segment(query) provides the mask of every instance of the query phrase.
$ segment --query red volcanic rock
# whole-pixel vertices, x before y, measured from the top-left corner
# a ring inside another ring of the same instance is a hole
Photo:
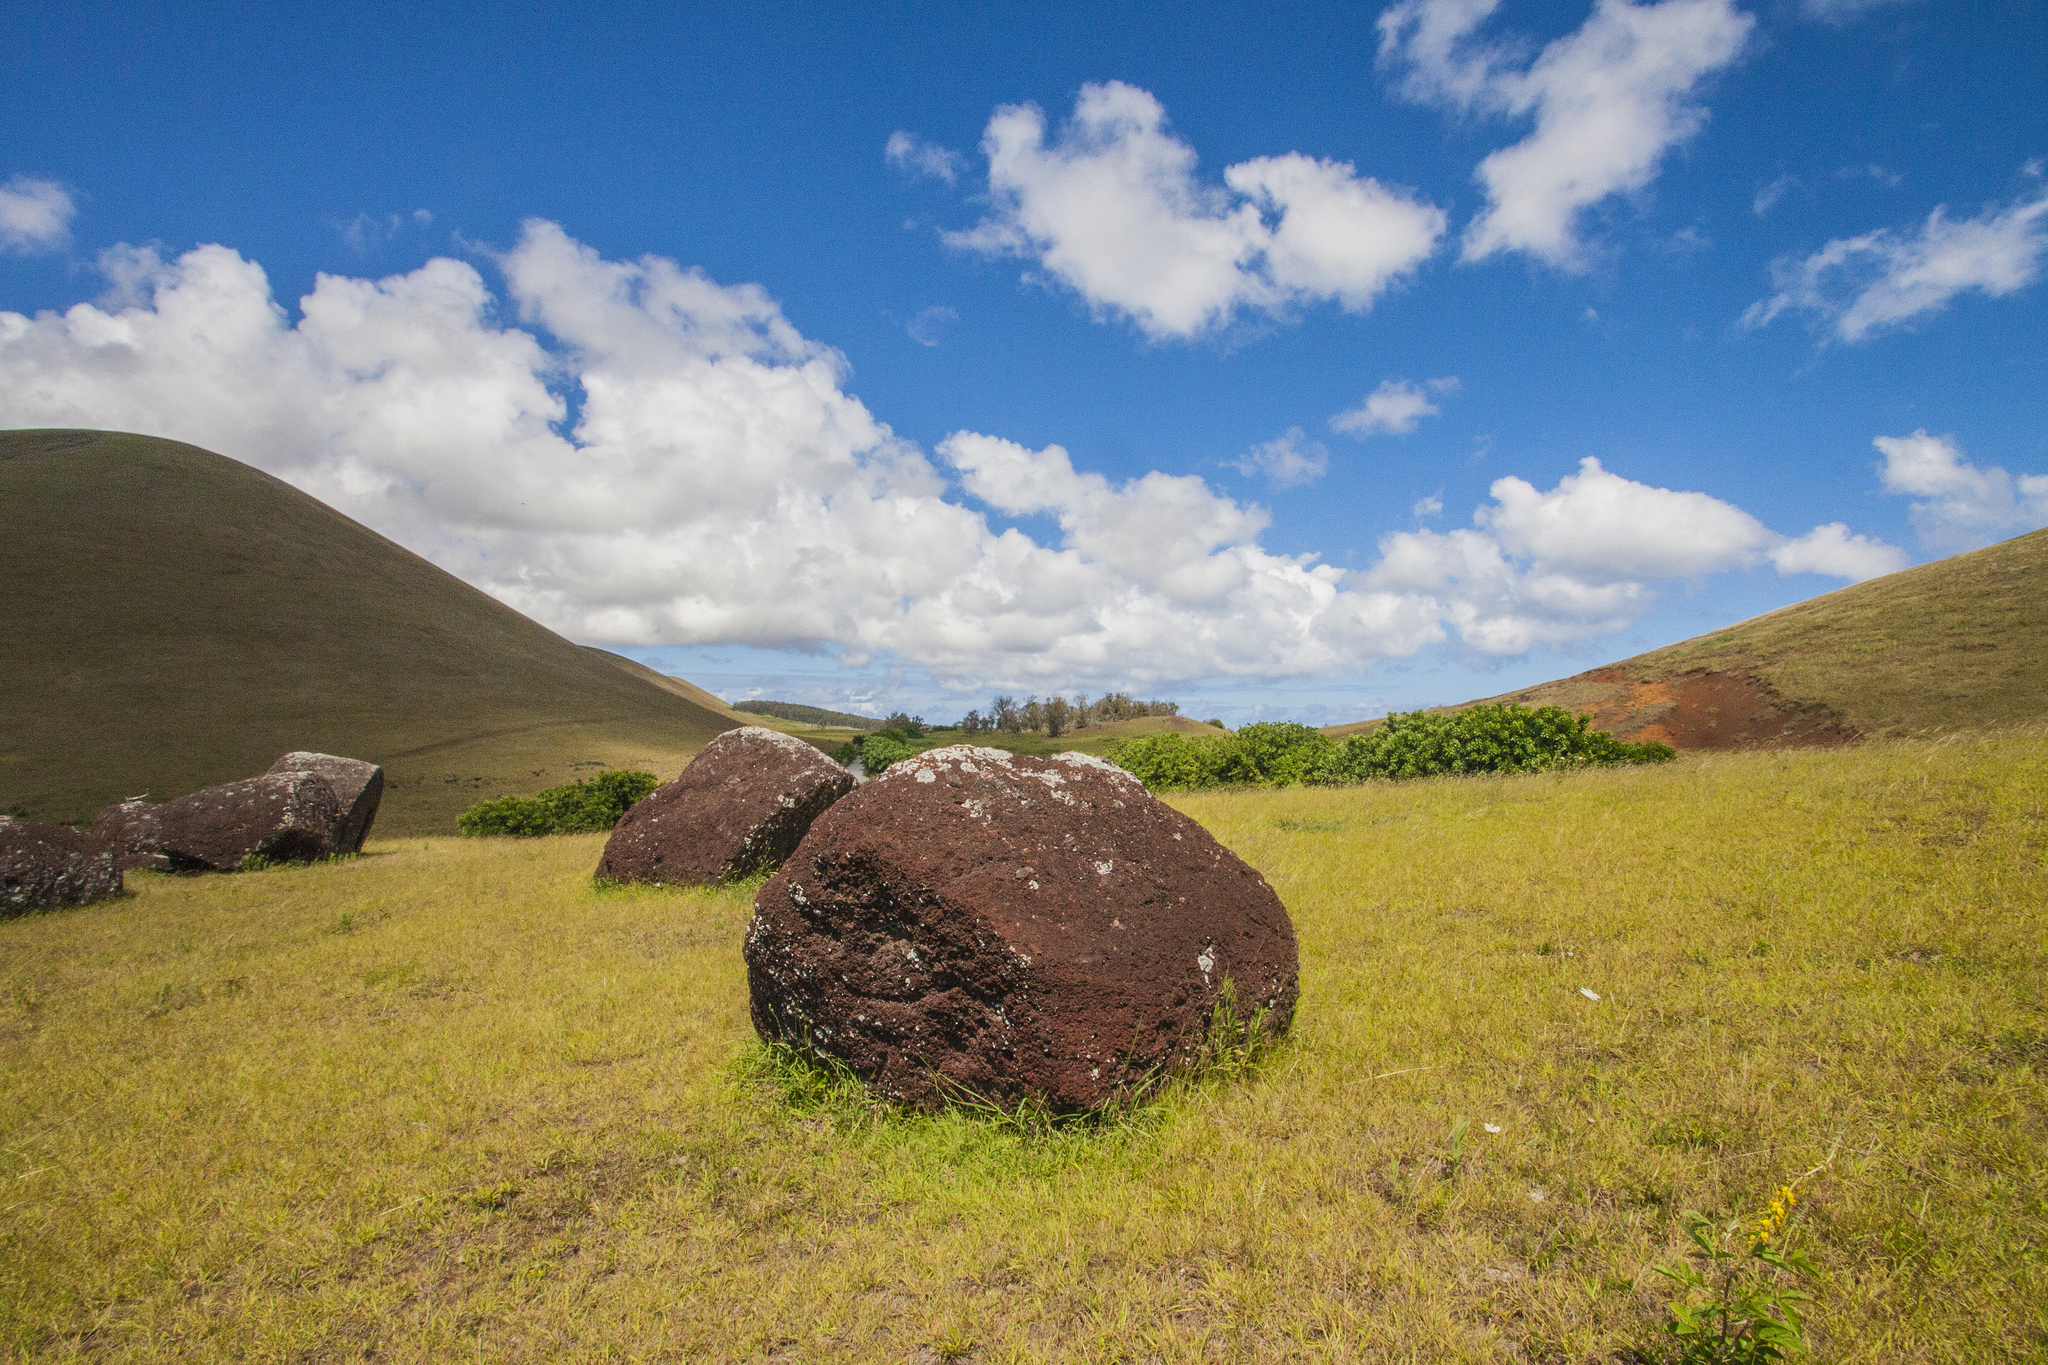
[[[342,813],[342,824],[335,841],[335,852],[340,853],[359,853],[376,815],[384,786],[384,772],[381,766],[362,760],[304,751],[285,754],[269,770],[269,774],[308,773],[324,778],[333,790]]]
[[[137,798],[104,808],[95,819],[90,832],[91,838],[112,853],[121,871],[138,870],[166,871],[171,869],[170,860],[162,853],[160,805]]]
[[[266,775],[204,789],[154,807],[159,850],[175,869],[233,871],[251,854],[275,862],[312,861],[335,853],[344,812],[327,780],[314,774],[297,772]]]
[[[122,891],[122,875],[112,854],[90,836],[64,826],[0,816],[0,917],[61,905],[81,905]]]
[[[685,768],[680,776],[631,806],[612,831],[595,874],[598,878],[653,883],[711,884],[779,866],[799,844],[815,818],[854,787],[853,776],[814,747],[786,734],[760,727],[742,727],[716,736]]]
[[[1227,982],[1242,1015],[1263,1008],[1272,1033],[1286,1030],[1297,1000],[1297,947],[1288,912],[1258,873],[1125,772],[1094,757],[1070,753],[1040,758],[959,745],[903,759],[820,817],[784,868],[761,889],[745,946],[753,1019],[759,1034],[839,1059],[891,1098],[929,1106],[958,1091],[1003,1104],[1034,1098],[1058,1113],[1091,1110],[1198,1057]]]

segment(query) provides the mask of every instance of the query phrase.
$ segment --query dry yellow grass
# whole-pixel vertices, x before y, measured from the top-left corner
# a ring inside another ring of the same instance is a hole
[[[748,894],[598,890],[588,880],[600,839],[379,841],[355,862],[206,879],[140,876],[125,900],[0,926],[0,1348],[20,1359],[193,1360],[1605,1360],[1656,1340],[1681,1209],[1744,1212],[1838,1144],[1834,1168],[1804,1186],[1797,1234],[1827,1270],[1810,1320],[1819,1359],[1856,1362],[2038,1360],[2048,1349],[2048,740],[1686,758],[1670,768],[1187,797],[1176,801],[1265,871],[1295,914],[1304,952],[1298,1028],[1256,1075],[1178,1089],[1114,1128],[1035,1135],[961,1114],[910,1120],[785,1090],[750,1038],[738,948]]]

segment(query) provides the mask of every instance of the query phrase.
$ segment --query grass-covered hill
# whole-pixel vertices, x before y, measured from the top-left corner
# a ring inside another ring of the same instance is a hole
[[[1659,741],[1683,748],[1730,749],[1830,745],[1866,738],[1998,733],[2048,720],[2048,529],[1840,590],[1721,630],[1565,679],[1487,700],[1562,706],[1593,713],[1595,725],[1631,741]],[[1370,728],[1376,721],[1329,728],[1339,734]]]
[[[535,790],[614,765],[671,774],[712,736],[745,721],[702,692],[614,655],[577,646],[287,484],[233,460],[176,441],[89,431],[0,431],[0,801],[0,809],[65,822],[87,820],[104,804],[146,792],[156,799],[258,772],[294,748],[338,752],[383,763],[389,776],[378,834],[452,832],[456,813],[484,797]]]
[[[815,727],[825,727],[866,731],[880,729],[885,723],[882,719],[828,709],[806,704],[775,701],[746,700],[731,704],[736,713],[747,715],[752,723],[771,722],[775,720]]]

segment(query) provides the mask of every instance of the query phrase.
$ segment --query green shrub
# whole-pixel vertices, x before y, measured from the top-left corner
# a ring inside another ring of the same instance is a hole
[[[844,766],[859,761],[867,776],[876,776],[892,764],[947,742],[929,734],[922,723],[912,721],[907,725],[892,724],[879,731],[855,738],[832,753],[831,757]]]
[[[1272,786],[1352,784],[1378,778],[1396,779],[1453,774],[1536,771],[1563,767],[1668,761],[1676,755],[1666,744],[1631,744],[1590,728],[1590,717],[1553,706],[1538,708],[1494,703],[1449,713],[1418,712],[1392,715],[1374,731],[1338,742],[1309,727],[1290,723],[1259,723],[1225,736],[1149,735],[1112,745],[1108,756],[1153,789],[1254,785]]]
[[[457,818],[461,834],[530,837],[556,833],[598,832],[612,829],[627,809],[661,784],[651,773],[627,770],[607,772],[542,791],[531,797],[504,797],[479,803]]]

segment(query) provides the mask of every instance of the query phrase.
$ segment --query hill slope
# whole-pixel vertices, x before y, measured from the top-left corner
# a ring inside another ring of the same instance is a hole
[[[50,820],[84,821],[105,803],[145,792],[158,799],[264,770],[280,753],[299,748],[343,753],[382,762],[390,775],[378,834],[449,832],[458,811],[487,796],[534,790],[607,765],[645,767],[668,776],[709,739],[739,722],[625,659],[575,645],[278,479],[200,448],[157,438],[85,431],[0,431],[0,697],[0,806]]]
[[[2048,529],[1839,590],[1721,630],[1581,674],[1485,701],[1564,706],[1593,713],[1595,725],[1632,741],[1661,741],[1682,748],[1768,748],[1838,744],[1861,738],[1992,732],[2048,719]],[[1357,732],[1378,722],[1329,728],[1331,734]]]

